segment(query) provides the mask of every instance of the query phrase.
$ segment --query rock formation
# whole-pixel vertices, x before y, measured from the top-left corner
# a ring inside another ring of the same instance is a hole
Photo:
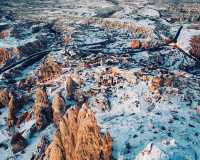
[[[131,48],[135,49],[139,49],[141,46],[141,42],[138,40],[132,40],[130,44]]]
[[[75,97],[76,87],[77,89],[78,84],[73,80],[71,76],[68,76],[66,79],[66,87],[67,97],[74,99]]]
[[[18,82],[17,87],[24,90],[31,90],[31,89],[36,83],[36,79],[34,79],[34,78],[30,76],[30,77],[25,78],[27,79],[22,79]]]
[[[155,77],[151,79],[153,80],[152,81],[150,85],[149,86],[149,90],[153,92],[158,89],[159,89],[160,85],[161,87],[162,79],[159,77]]]
[[[154,92],[160,89],[160,88],[166,86],[164,87],[168,87],[172,85],[172,82],[173,76],[170,76],[166,74],[165,76],[161,76],[153,77],[152,76],[151,81],[149,85],[149,90],[152,92]]]
[[[17,101],[13,94],[10,93],[9,95],[10,99],[8,105],[8,112],[7,123],[9,128],[14,126],[14,125],[16,121],[16,116],[15,115],[18,108],[17,103]]]
[[[49,141],[49,137],[47,135],[43,135],[45,136],[42,136],[40,141],[38,145],[37,146],[37,151],[32,155],[31,160],[42,160],[44,157],[46,148],[47,148],[50,142]]]
[[[33,107],[33,110],[34,116],[36,120],[36,122],[34,127],[32,131],[36,131],[36,130],[38,131],[44,129],[51,121],[52,117],[52,113],[50,105],[49,106],[48,96],[46,92],[46,90],[44,86],[43,88],[39,88],[36,92],[35,99],[35,103]]]
[[[28,144],[26,139],[20,134],[22,133],[17,133],[12,137],[11,142],[11,144],[13,153],[16,153],[23,150],[27,145]]]
[[[16,95],[11,92],[10,92],[6,89],[2,89],[4,90],[0,90],[0,108],[4,107],[8,107],[8,109],[7,124],[9,128],[13,126],[14,126],[14,125],[16,122],[16,117],[15,115],[18,109],[19,102]]]
[[[65,106],[66,108],[65,103],[65,101],[63,97],[60,95],[58,94],[54,96],[52,102],[53,119],[53,120],[56,125],[60,124],[59,123],[59,122],[63,115],[65,111]]]
[[[9,93],[6,89],[2,89],[1,91],[0,89],[0,108],[8,106],[9,100]]]
[[[85,159],[90,160],[98,160],[102,159],[107,160],[111,159],[112,144],[112,140],[109,134],[101,134],[100,129],[98,125],[94,114],[84,105],[80,110],[78,107],[69,109],[65,114],[60,122],[59,127],[54,138],[52,142],[48,147],[45,153],[45,158],[49,160],[81,160]]]
[[[193,36],[191,40],[190,41],[191,50],[190,48],[190,54],[199,59],[200,57],[200,35],[198,36]]]
[[[38,78],[39,81],[41,82],[45,82],[52,79],[61,73],[61,68],[60,64],[59,64],[52,59],[53,58],[48,58],[48,60],[42,64],[41,64],[37,74]]]
[[[7,49],[1,48],[0,49],[0,65],[5,63],[6,61],[12,57],[11,53],[6,50]]]

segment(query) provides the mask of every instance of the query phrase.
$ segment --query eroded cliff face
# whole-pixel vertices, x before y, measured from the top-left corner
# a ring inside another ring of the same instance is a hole
[[[100,129],[97,123],[94,113],[91,112],[85,104],[80,108],[72,108],[67,111],[63,117],[60,122],[59,127],[54,138],[52,142],[48,147],[45,153],[45,159],[52,160],[85,160],[83,159],[91,160],[101,160],[99,159],[107,160],[111,159],[112,151],[112,139],[109,134],[101,134]]]

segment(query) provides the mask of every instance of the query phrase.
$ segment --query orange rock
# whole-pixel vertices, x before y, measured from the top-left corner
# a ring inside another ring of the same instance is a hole
[[[54,123],[57,125],[58,125],[60,120],[62,117],[65,111],[65,103],[64,98],[59,95],[55,95],[53,98],[52,103],[53,119]]]
[[[143,75],[139,78],[141,78],[141,80],[145,81],[145,82],[149,80],[148,76],[147,75]]]
[[[139,49],[141,46],[141,42],[138,40],[132,40],[130,44],[130,47],[133,49]]]
[[[7,49],[0,48],[0,65],[5,63],[6,61],[12,57],[11,53],[6,50]]]
[[[111,71],[113,76],[116,76],[121,74],[123,72],[118,68],[112,68],[112,70]]]
[[[149,90],[152,92],[157,91],[155,90],[159,89],[160,85],[161,87],[162,79],[159,77],[154,77],[152,80],[150,85],[149,86]]]
[[[51,122],[52,116],[52,112],[51,108],[49,104],[48,97],[46,91],[47,90],[43,87],[44,88],[38,88],[36,92],[35,101],[33,108],[34,118],[35,116],[36,121],[34,131],[36,130],[40,130],[44,128]]]
[[[40,65],[40,69],[39,67],[37,75],[39,82],[45,82],[54,78],[56,78],[56,76],[58,76],[61,72],[61,65],[55,61],[51,58],[48,58],[47,61],[46,61]]]
[[[148,88],[150,92],[155,92],[153,91],[157,90],[157,87],[153,86],[155,85],[150,84]]]
[[[54,138],[52,142],[47,149],[45,153],[45,158],[51,160],[85,160],[83,159],[92,160],[101,160],[99,159],[110,160],[111,158],[112,144],[112,140],[109,134],[104,134],[103,136],[100,132],[100,129],[98,125],[94,114],[84,104],[81,109],[77,108],[72,108],[67,111],[64,116],[60,122],[59,127]]]
[[[160,85],[162,80],[161,79],[160,77],[155,77],[154,79],[153,77],[152,83],[157,86],[159,86]]]
[[[72,76],[68,76],[66,79],[66,84],[65,82],[66,86],[66,90],[67,94],[66,93],[67,97],[74,99],[76,99],[77,94],[77,90],[78,88],[81,84],[82,83],[80,79],[78,79],[74,78],[74,76],[72,79]],[[76,81],[74,80],[76,79]]]
[[[9,128],[14,126],[14,125],[16,121],[16,116],[15,116],[17,109],[17,102],[15,98],[12,94],[9,94],[10,100],[9,99],[8,110],[8,115],[7,120],[8,126]]]
[[[8,105],[10,97],[9,99],[9,93],[5,88],[4,90],[0,90],[0,108],[3,107],[9,106]]]

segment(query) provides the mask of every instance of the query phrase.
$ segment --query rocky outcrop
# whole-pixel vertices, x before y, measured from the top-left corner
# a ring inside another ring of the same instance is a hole
[[[22,133],[16,133],[12,138],[11,140],[11,144],[13,153],[16,153],[22,151],[27,145],[28,144],[26,139],[20,134]]]
[[[73,80],[71,76],[68,76],[66,79],[66,87],[67,97],[72,98],[70,99],[75,99],[75,94],[77,93],[75,93],[78,86],[78,84]]]
[[[157,90],[158,90],[162,83],[162,79],[159,77],[153,77],[151,82],[149,86],[149,90],[152,92],[156,91]]]
[[[22,79],[17,83],[17,87],[23,90],[27,90],[30,91],[32,87],[36,84],[36,79],[30,76],[30,77],[25,78],[27,79]]]
[[[51,108],[49,104],[48,98],[45,87],[41,88],[39,88],[36,92],[35,98],[35,102],[33,108],[33,113],[36,120],[36,122],[33,128],[32,127],[32,131],[39,131],[43,129],[51,122],[52,116],[52,112]]]
[[[132,40],[130,44],[130,47],[133,49],[139,49],[141,46],[141,42],[138,40]]]
[[[39,82],[45,82],[54,78],[61,73],[61,65],[59,64],[51,58],[48,58],[47,61],[40,65],[40,67],[37,74]]]
[[[60,122],[59,127],[54,138],[52,142],[47,149],[45,153],[45,158],[49,160],[81,160],[85,159],[90,160],[98,160],[102,159],[107,160],[111,159],[112,144],[112,140],[109,134],[101,134],[100,129],[97,123],[94,113],[91,112],[85,104],[81,109],[77,108],[72,108],[67,111]]]
[[[57,127],[58,125],[60,120],[65,112],[66,106],[64,98],[60,95],[58,94],[56,94],[53,98],[52,103],[53,119],[53,120],[56,125]]]
[[[199,59],[200,59],[200,36],[193,36],[191,40],[190,41],[190,47],[191,45],[190,53],[191,55]]]
[[[18,107],[17,100],[14,95],[10,93],[9,96],[10,99],[8,105],[8,112],[7,123],[9,128],[13,127],[16,122],[16,114]]]
[[[46,148],[48,147],[49,143],[50,143],[49,138],[47,135],[46,135],[42,136],[42,137],[38,145],[37,146],[37,151],[36,152],[32,154],[31,160],[42,160],[44,157]]]
[[[5,49],[4,48],[0,48],[0,65],[5,63],[6,61],[12,57],[12,54]]]
[[[3,89],[1,90],[0,91],[0,108],[8,106],[9,100],[9,93],[7,89]]]
[[[13,127],[16,122],[16,112],[18,111],[19,107],[17,106],[22,105],[23,105],[23,98],[22,96],[19,100],[17,95],[11,92],[6,89],[2,89],[1,91],[0,89],[0,108],[5,107],[9,108],[8,109],[7,120],[7,124],[9,128]]]
[[[164,76],[159,76],[147,78],[150,79],[149,88],[149,89],[151,92],[155,92],[157,91],[162,87],[167,87],[172,86],[173,78],[174,80],[173,76],[171,76],[167,74]]]

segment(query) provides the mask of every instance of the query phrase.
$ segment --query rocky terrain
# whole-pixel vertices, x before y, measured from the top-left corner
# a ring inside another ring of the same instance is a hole
[[[0,2],[0,146],[1,160],[112,160],[200,160],[200,71],[199,67],[200,57],[200,2],[196,1],[150,0],[57,0],[36,1],[20,0],[8,0]]]

